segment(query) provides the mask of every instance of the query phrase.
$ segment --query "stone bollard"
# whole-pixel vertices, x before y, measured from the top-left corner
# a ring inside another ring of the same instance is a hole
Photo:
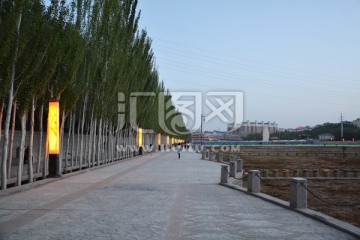
[[[303,169],[303,177],[308,177],[308,169]]]
[[[256,193],[260,192],[260,177],[255,175],[259,175],[259,170],[250,170],[248,173],[248,192],[251,192]]]
[[[272,172],[273,173],[273,177],[278,177],[278,169],[273,169]]]
[[[218,156],[219,156],[218,159],[219,162],[223,162],[223,153],[219,153]]]
[[[206,150],[205,157],[205,159],[209,159],[209,150]]]
[[[211,151],[209,153],[209,159],[210,161],[214,161],[214,153],[215,152]]]
[[[294,169],[293,172],[293,177],[299,177],[299,171],[296,169]]]
[[[359,169],[353,169],[353,177],[355,178],[359,178]]]
[[[339,177],[339,170],[337,169],[333,169],[333,177]]]
[[[290,199],[290,207],[298,209],[305,208],[307,208],[307,191],[305,187],[303,185],[307,186],[307,180],[303,178],[292,178],[291,180]]]
[[[220,183],[228,183],[228,179],[229,177],[228,168],[230,168],[226,165],[222,165],[221,168],[221,178]]]
[[[268,170],[266,169],[262,171],[262,176],[264,177],[268,177]]]
[[[347,177],[345,178],[349,177],[349,169],[344,169],[343,171],[344,177]]]
[[[323,169],[323,177],[330,177],[330,173],[332,171],[328,169]]]
[[[242,172],[243,170],[243,163],[242,159],[238,158],[237,158],[236,162],[237,160],[237,172]]]
[[[230,168],[230,176],[232,177],[236,177],[236,162],[235,161],[231,161],[229,164]]]
[[[312,173],[313,171],[313,177],[318,177],[318,169],[313,169]]]
[[[282,172],[282,177],[289,177],[289,170],[285,169],[283,169]]]
[[[205,151],[200,152],[202,153],[202,155],[201,159],[205,160]]]

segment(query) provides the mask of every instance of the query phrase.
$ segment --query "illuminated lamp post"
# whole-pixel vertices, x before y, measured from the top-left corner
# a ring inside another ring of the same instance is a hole
[[[138,143],[139,151],[139,155],[142,155],[143,150],[142,145],[143,147],[143,139],[142,128],[138,128]]]
[[[161,135],[162,134],[158,133],[158,138],[157,136],[158,140],[157,138],[158,142],[158,150],[161,151]]]
[[[166,141],[166,146],[169,146],[170,142],[170,138],[167,134]]]
[[[48,122],[47,129],[48,142],[49,154],[49,173],[48,177],[60,177],[59,161],[60,145],[59,121],[60,119],[59,102],[57,98],[51,98],[50,97],[49,102]]]

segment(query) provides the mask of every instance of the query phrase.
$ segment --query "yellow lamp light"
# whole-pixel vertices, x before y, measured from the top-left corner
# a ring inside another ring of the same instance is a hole
[[[47,132],[48,136],[49,148],[49,154],[59,154],[60,152],[60,144],[59,123],[59,112],[60,114],[59,107],[59,103],[57,99],[51,98],[49,102],[48,123]]]
[[[174,144],[174,138],[172,137],[171,143]]]
[[[143,143],[143,141],[142,128],[138,128],[138,147],[142,147]]]
[[[170,143],[169,136],[167,136],[166,140],[166,144],[169,145]]]
[[[161,135],[162,134],[158,133],[158,138],[157,136],[158,140],[158,145],[161,145]]]

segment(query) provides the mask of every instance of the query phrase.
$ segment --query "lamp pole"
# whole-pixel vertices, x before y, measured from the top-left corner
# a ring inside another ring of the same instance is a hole
[[[48,124],[47,128],[49,156],[49,173],[48,177],[60,177],[59,157],[60,149],[60,138],[59,125],[60,117],[59,102],[57,98],[51,98],[50,97],[49,102]]]

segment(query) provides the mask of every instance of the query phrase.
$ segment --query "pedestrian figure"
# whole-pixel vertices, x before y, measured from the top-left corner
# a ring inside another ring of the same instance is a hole
[[[150,144],[150,155],[152,155],[152,152],[153,148],[152,144]]]
[[[182,147],[180,143],[178,143],[177,150],[178,155],[178,159],[180,159],[180,153],[182,149]]]

